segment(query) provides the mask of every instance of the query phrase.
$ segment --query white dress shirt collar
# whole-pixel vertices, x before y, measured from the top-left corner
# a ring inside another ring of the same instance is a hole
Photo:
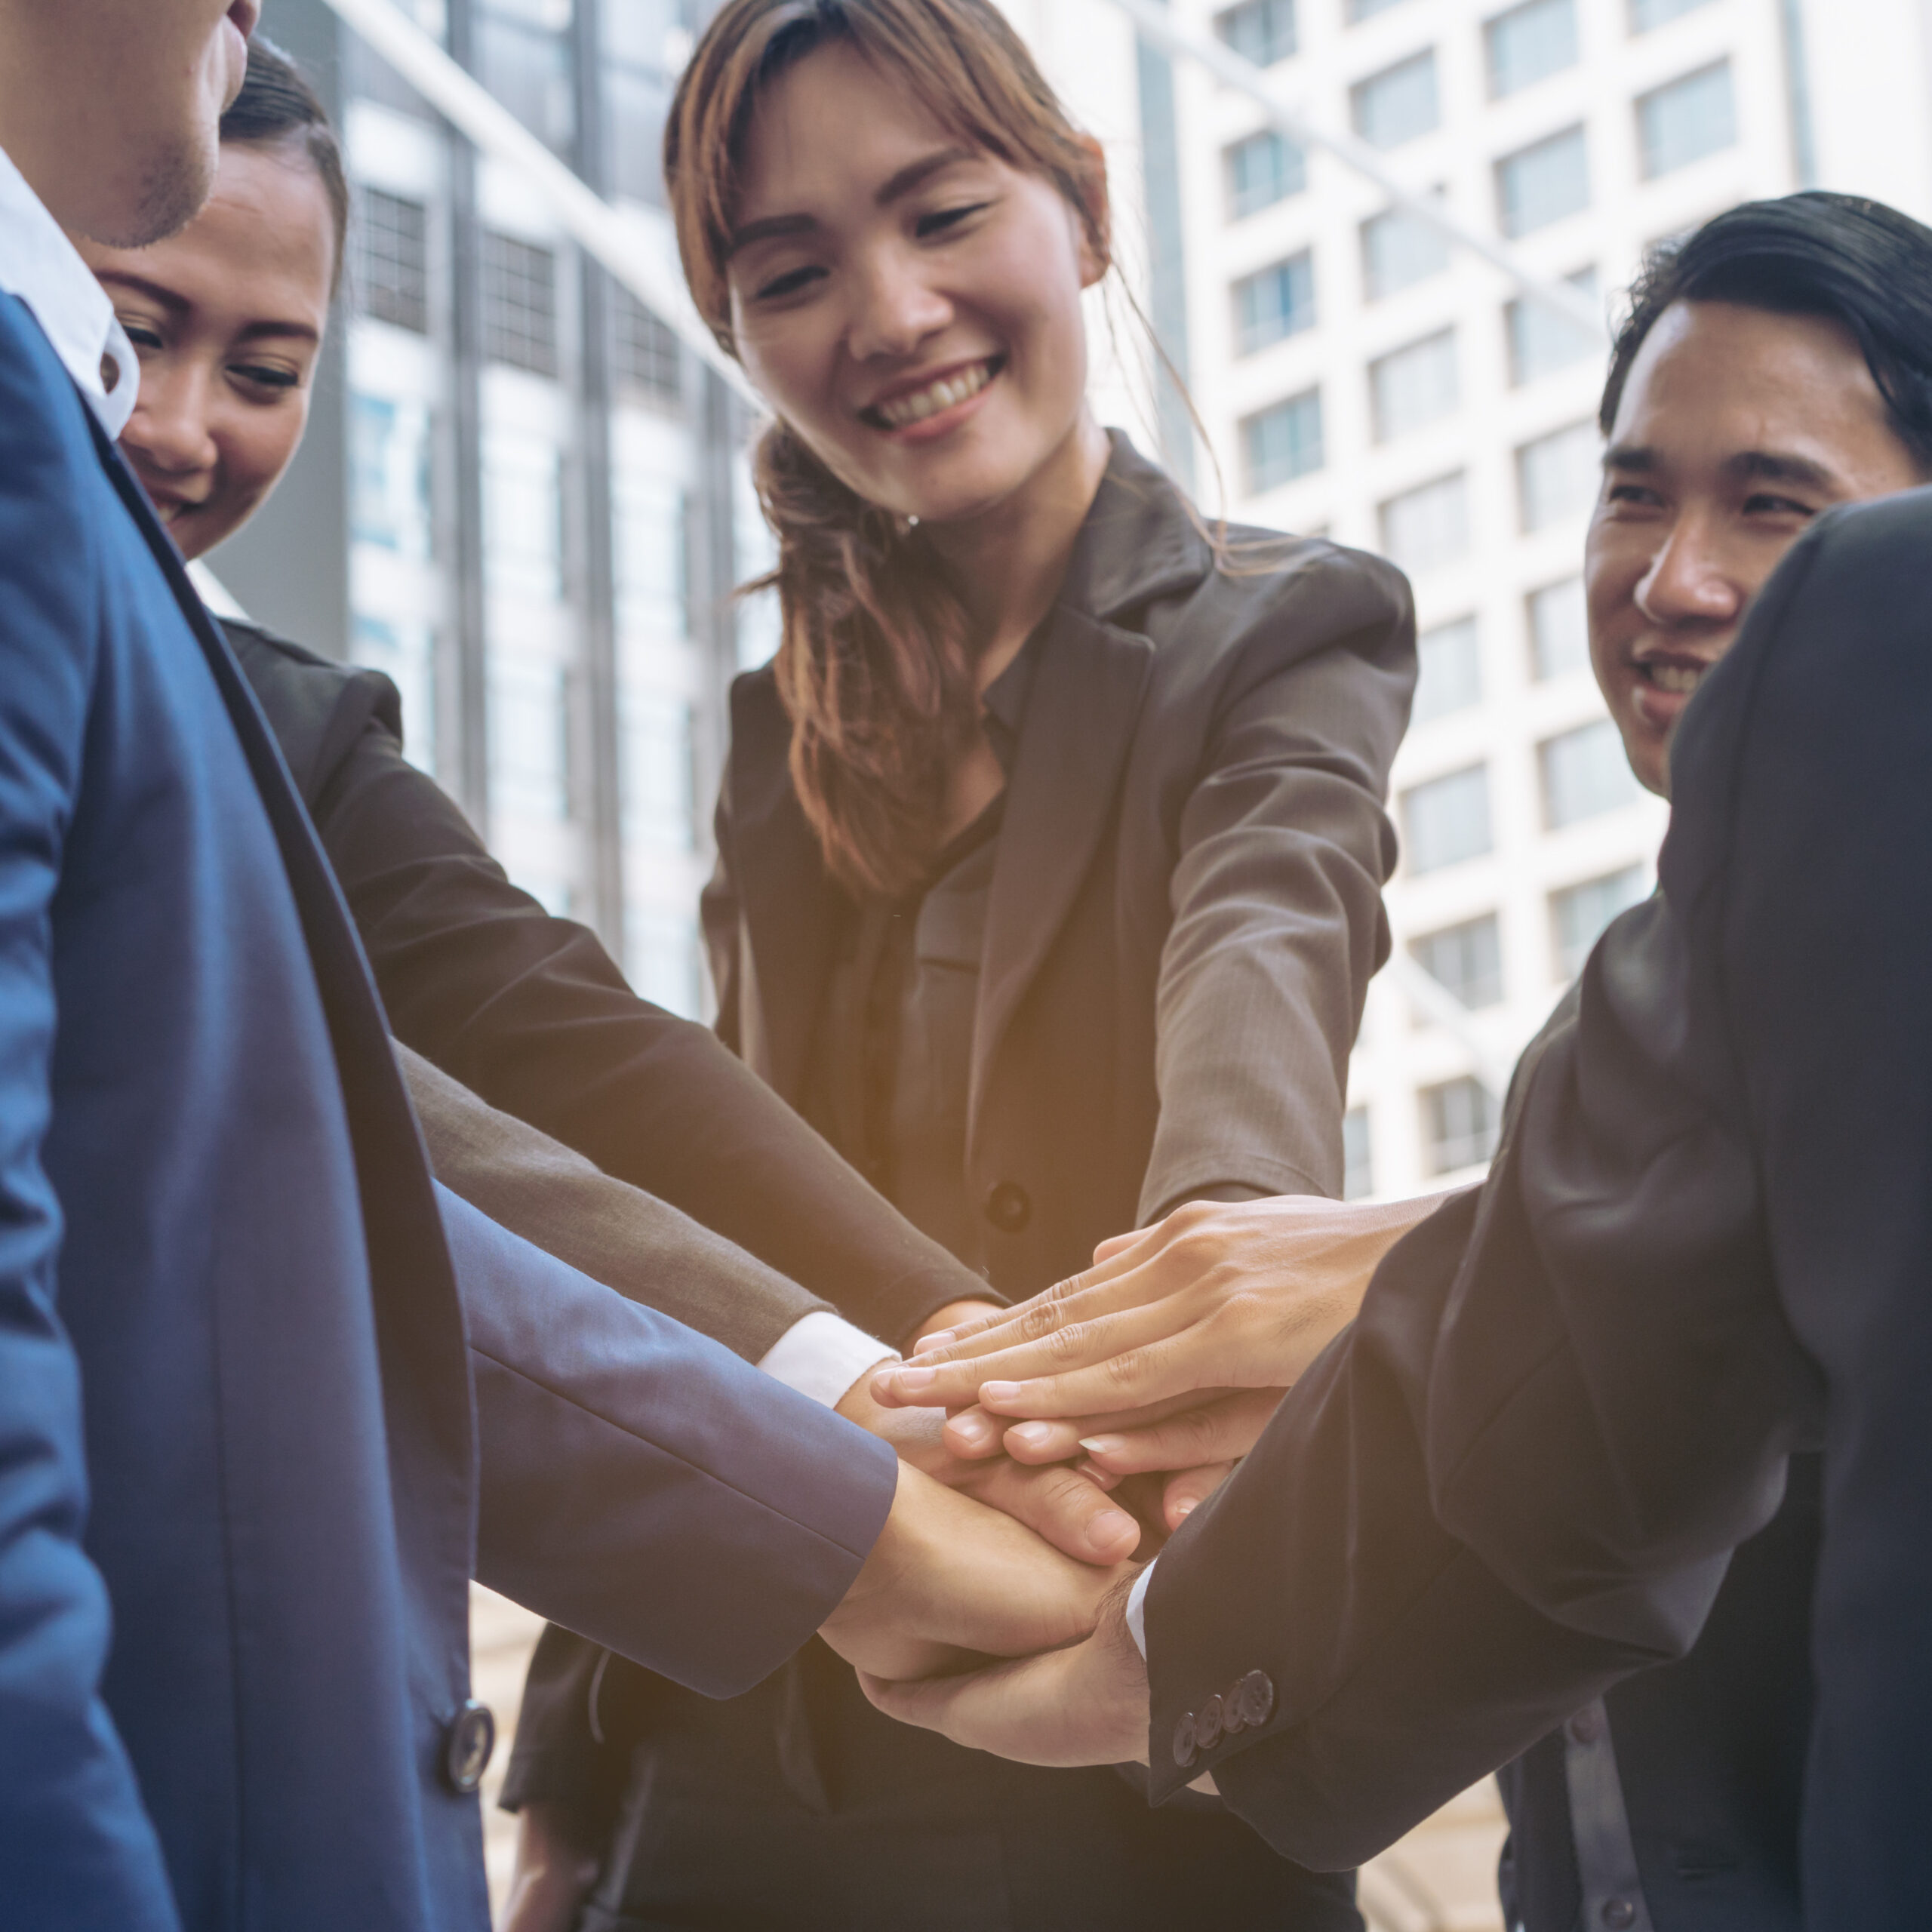
[[[109,437],[117,441],[134,411],[138,383],[138,363],[131,345],[114,314],[112,302],[75,249],[7,155],[0,148],[0,288],[24,301]]]

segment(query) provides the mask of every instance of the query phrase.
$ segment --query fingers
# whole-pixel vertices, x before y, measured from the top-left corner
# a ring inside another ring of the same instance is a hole
[[[1001,1418],[987,1418],[987,1426],[1000,1430],[998,1443],[1014,1460],[1034,1466],[1057,1461],[1071,1460],[1082,1453],[1081,1439],[1091,1435],[1143,1428],[1167,1417],[1219,1396],[1225,1392],[1217,1389],[1201,1390],[1101,1416],[1024,1422],[1008,1425]],[[983,1417],[985,1411],[974,1411]]]
[[[1002,1433],[1008,1425],[989,1417],[975,1402],[946,1418],[941,1437],[947,1450],[968,1462],[999,1456],[1002,1449]]]
[[[1099,1468],[1121,1475],[1154,1471],[1189,1470],[1208,1464],[1229,1462],[1249,1453],[1272,1417],[1284,1390],[1238,1390],[1146,1425],[1127,1429],[1093,1431],[1082,1434],[1079,1446]]]
[[[1001,1459],[971,1479],[969,1493],[1024,1524],[1063,1553],[1088,1564],[1109,1567],[1132,1555],[1140,1540],[1140,1527],[1133,1516],[1109,1500],[1104,1487],[1069,1466],[1026,1469]]]
[[[1162,1515],[1170,1531],[1177,1528],[1183,1520],[1226,1479],[1235,1466],[1232,1461],[1209,1464],[1194,1469],[1182,1471],[1169,1479],[1162,1497]]]

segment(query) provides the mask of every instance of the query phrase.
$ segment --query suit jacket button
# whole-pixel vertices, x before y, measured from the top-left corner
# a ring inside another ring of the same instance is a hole
[[[1028,1225],[1031,1214],[1031,1200],[1025,1189],[1015,1183],[1008,1181],[998,1183],[990,1190],[984,1204],[984,1214],[994,1226],[1006,1234],[1018,1234]]]
[[[496,1734],[494,1717],[488,1707],[472,1699],[466,1700],[448,1729],[443,1769],[451,1786],[457,1792],[468,1795],[478,1790],[493,1752]]]
[[[1195,1720],[1193,1712],[1183,1713],[1177,1723],[1173,1737],[1173,1755],[1177,1765],[1182,1769],[1191,1768],[1198,1754],[1195,1732]]]
[[[1211,1752],[1220,1743],[1225,1731],[1224,1700],[1219,1694],[1211,1695],[1202,1705],[1195,1721],[1195,1740],[1201,1749]]]
[[[1604,1901],[1600,1914],[1602,1922],[1612,1932],[1626,1932],[1635,1921],[1636,1909],[1634,1902],[1626,1897],[1614,1896]]]
[[[1276,1690],[1266,1673],[1257,1669],[1246,1674],[1235,1687],[1235,1702],[1244,1727],[1259,1729],[1266,1724],[1274,1712]]]

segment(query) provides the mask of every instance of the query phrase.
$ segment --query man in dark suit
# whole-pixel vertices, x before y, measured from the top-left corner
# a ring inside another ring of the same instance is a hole
[[[1663,789],[1666,742],[1689,693],[1731,646],[1745,605],[1798,529],[1828,504],[1906,486],[1932,466],[1932,378],[1922,347],[1932,292],[1932,235],[1890,209],[1808,195],[1732,211],[1659,260],[1638,288],[1605,396],[1608,481],[1590,546],[1591,634],[1598,675],[1640,777]],[[1800,1924],[1799,1816],[1812,1713],[1811,1601],[1820,1532],[1820,1456],[1795,1455],[1776,1518],[1738,1547],[1689,1656],[1626,1678],[1506,1769],[1513,1838],[1503,1881],[1511,1924],[1760,1928]],[[1362,1630],[1283,1609],[1334,1580],[1320,1578],[1281,1601],[1242,1590],[1236,1601],[1287,1634],[1247,1633],[1272,1707],[1291,1681],[1303,1717],[1287,1748],[1251,1740],[1241,1697],[1265,1697],[1246,1669],[1204,1694],[1152,1742],[1157,1760],[1245,1752],[1222,1777],[1233,1801],[1297,1856],[1355,1856],[1399,1830],[1454,1756],[1477,1731],[1467,1711],[1446,1721],[1447,1740],[1416,1741],[1446,1663],[1468,1693],[1474,1666],[1454,1648],[1452,1611],[1426,1641],[1444,1646],[1308,1717],[1310,1676],[1331,1691],[1361,1655]],[[1401,1318],[1398,1282],[1419,1293],[1429,1318],[1406,1340],[1402,1373],[1417,1417],[1432,1413],[1426,1367],[1449,1282],[1485,1260],[1473,1194],[1441,1210],[1398,1254],[1371,1306],[1384,1324]],[[1570,1632],[1539,1630],[1500,1609],[1479,1651],[1494,1696],[1490,1739],[1524,1722],[1538,1669],[1561,1666]],[[1386,1395],[1358,1365],[1343,1372],[1324,1413],[1331,1431],[1347,1387],[1361,1467],[1399,1469],[1389,1454],[1371,1454]],[[1186,1681],[1204,1599],[1198,1558],[1193,1598],[1168,1597],[1168,1682]],[[1574,1030],[1580,1002],[1573,992],[1519,1074],[1506,1139],[1512,1147],[1534,1145],[1518,1115],[1547,1073],[1533,1074],[1545,1048]],[[1380,1571],[1372,1542],[1351,1574],[1358,1624],[1374,1615],[1382,1585],[1400,1590],[1423,1574]],[[1168,1568],[1202,1534],[1192,1527],[1155,1570],[1148,1623],[1158,1688]],[[1321,1791],[1260,1793],[1272,1761],[1308,1771],[1321,1752]],[[1524,1457],[1521,1481],[1560,1497],[1568,1466],[1546,1450]],[[1591,1256],[1589,1290],[1611,1311],[1619,1303],[1614,1255]],[[1094,1649],[1116,1662],[1118,1686],[1138,1678],[1131,1644]],[[1928,1783],[1901,1761],[1900,1794],[1924,1810]],[[1837,580],[1806,595],[1804,621],[1828,608]],[[1279,1678],[1272,1667],[1285,1641],[1298,1660]]]
[[[816,1626],[856,1654],[932,1660],[935,1639],[977,1644],[1066,1620],[1090,1574],[906,1472],[872,1438],[510,1236],[432,1185],[367,971],[310,829],[242,680],[112,444],[137,377],[127,340],[59,225],[134,242],[187,218],[208,182],[217,112],[238,82],[254,0],[0,0],[0,1921],[69,1928],[482,1927],[487,1921],[475,1792],[491,1727],[468,1688],[466,1592],[471,1574],[674,1676],[724,1694],[761,1677]],[[971,1567],[974,1557],[1020,1591],[1014,1622]]]

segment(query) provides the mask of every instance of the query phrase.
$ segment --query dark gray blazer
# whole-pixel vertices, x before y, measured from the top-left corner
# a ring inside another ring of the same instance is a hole
[[[1815,1685],[1798,1857],[1807,1927],[1904,1926],[1923,1921],[1924,1826],[1932,1814],[1932,1657],[1925,1636],[1932,1591],[1932,658],[1924,639],[1932,491],[1832,512],[1792,550],[1685,715],[1672,755],[1673,814],[1657,897],[1613,924],[1586,967],[1577,1019],[1543,1041],[1486,1186],[1451,1200],[1384,1260],[1357,1321],[1291,1392],[1243,1467],[1167,1546],[1148,1593],[1147,1632],[1160,1789],[1212,1767],[1228,1802],[1291,1856],[1337,1865],[1367,1855],[1626,1674],[1682,1656],[1706,1623],[1736,1551],[1780,1510],[1794,1454],[1822,1449],[1822,1521],[1810,1633]],[[1244,1729],[1201,1740],[1205,1698],[1254,1672],[1269,1680]]]
[[[1320,541],[1231,531],[1232,568],[1220,568],[1174,485],[1116,434],[1112,459],[1045,630],[1008,790],[986,921],[968,1106],[968,1185],[985,1211],[989,1277],[1003,1291],[1027,1294],[1088,1265],[1094,1243],[1215,1189],[1337,1194],[1347,1066],[1368,982],[1389,944],[1380,894],[1396,852],[1383,804],[1390,764],[1406,724],[1416,664],[1408,586],[1387,563]],[[717,818],[718,866],[703,908],[725,1041],[795,1105],[832,955],[838,899],[789,780],[790,727],[768,667],[734,688],[732,754]]]

